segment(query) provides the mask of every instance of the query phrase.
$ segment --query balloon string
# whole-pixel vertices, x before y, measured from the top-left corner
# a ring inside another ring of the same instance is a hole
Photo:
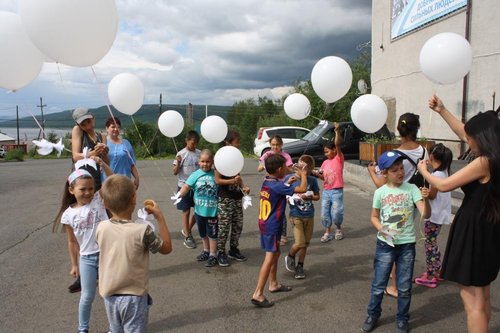
[[[175,148],[177,154],[179,152],[177,146],[173,137],[171,138]]]
[[[66,89],[62,75],[60,68],[60,65],[57,61],[56,63],[57,69],[61,83],[64,89]]]

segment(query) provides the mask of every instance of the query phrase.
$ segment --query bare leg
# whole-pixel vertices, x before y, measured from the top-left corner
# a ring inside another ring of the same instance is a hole
[[[460,295],[463,302],[467,317],[468,333],[487,333],[489,322],[491,315],[490,292],[490,286],[483,287],[467,286],[460,285]]]
[[[276,252],[274,253],[273,254],[272,263],[269,276],[269,289],[272,290],[278,289],[280,286],[277,280],[277,271],[278,261],[280,254],[280,252]]]
[[[264,288],[266,284],[270,274],[272,265],[275,261],[273,252],[266,252],[264,260],[260,269],[259,274],[257,285],[252,298],[259,301],[263,301],[266,297],[264,295]],[[276,264],[273,265],[276,266]]]
[[[398,294],[396,284],[396,268],[395,264],[393,264],[391,272],[391,285],[387,287],[387,293],[392,296],[397,297]]]
[[[192,229],[196,223],[195,217],[194,213],[191,217],[191,219],[189,219],[189,211],[188,213],[189,224],[188,226],[189,230],[188,228],[188,234],[191,235],[192,231]]]
[[[189,209],[187,210],[183,210],[182,213],[182,225],[183,233],[186,235],[190,235],[191,233],[191,228],[189,224],[190,211]],[[193,214],[193,218],[194,220],[194,216]]]

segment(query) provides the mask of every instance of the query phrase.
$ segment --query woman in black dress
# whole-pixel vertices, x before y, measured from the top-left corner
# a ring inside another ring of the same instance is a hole
[[[439,191],[446,192],[461,187],[465,195],[461,206],[455,216],[450,232],[442,267],[441,278],[458,283],[461,296],[467,316],[468,332],[488,332],[488,326],[491,316],[490,285],[497,277],[500,266],[500,121],[497,114],[493,111],[482,112],[471,118],[465,125],[451,113],[445,107],[440,99],[434,95],[429,100],[429,107],[440,115],[461,140],[467,142],[470,148],[477,158],[456,173],[447,178],[437,178],[428,173],[426,161],[421,161],[418,165],[418,169],[428,182]]]

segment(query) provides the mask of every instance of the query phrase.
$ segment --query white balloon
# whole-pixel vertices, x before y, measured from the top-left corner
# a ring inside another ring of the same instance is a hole
[[[24,30],[20,17],[16,14],[7,12],[0,11],[0,44],[2,48],[0,52],[0,87],[9,90],[16,90],[27,85],[39,75],[43,65],[43,59],[41,53],[31,41]]]
[[[111,47],[116,36],[118,25],[118,15],[116,5],[114,0],[28,0],[19,0],[19,12],[26,31],[35,45],[49,58],[59,63],[79,67],[91,66],[104,57]]]
[[[432,81],[441,84],[451,84],[463,78],[470,71],[472,64],[472,50],[468,41],[463,37],[455,33],[445,32],[436,35],[427,40],[420,52],[420,66],[425,76]]]
[[[381,129],[386,122],[388,114],[387,106],[381,98],[372,94],[366,94],[357,98],[352,105],[351,110],[351,118],[355,126],[362,131],[368,133],[374,133]]]
[[[108,86],[108,96],[111,103],[117,110],[128,115],[132,115],[138,111],[142,105],[144,100],[144,88],[140,79],[135,75],[128,73],[121,73],[112,78]]]
[[[218,116],[212,115],[214,116],[209,116],[204,119],[201,124],[200,130],[202,135],[206,141],[213,143],[219,143],[223,141],[227,135],[228,129],[227,125],[224,119]]]
[[[182,131],[184,127],[184,119],[180,113],[174,110],[170,110],[163,112],[160,116],[158,120],[158,127],[162,134],[168,137],[172,138],[178,136]]]
[[[301,120],[306,118],[310,114],[311,108],[310,103],[307,97],[299,93],[295,93],[290,95],[285,99],[284,104],[284,110],[287,115],[291,118],[297,120]]]
[[[311,82],[314,90],[321,99],[328,103],[332,103],[343,97],[350,89],[352,81],[352,72],[348,63],[341,58],[334,56],[329,56],[321,59],[314,65],[311,75]]]
[[[235,176],[240,173],[244,165],[244,159],[242,154],[239,149],[232,146],[224,146],[217,151],[214,158],[214,162],[216,170],[221,174],[227,177],[231,177]]]

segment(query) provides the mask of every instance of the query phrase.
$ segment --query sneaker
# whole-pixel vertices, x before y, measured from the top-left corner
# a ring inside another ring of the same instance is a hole
[[[343,233],[341,229],[337,229],[335,233],[335,240],[342,240],[344,237]]]
[[[196,257],[196,260],[199,261],[204,261],[208,260],[210,255],[209,256],[209,252],[205,251],[202,251],[200,255]]]
[[[206,263],[205,262],[205,267],[212,267],[217,265],[218,263],[218,261],[217,257],[213,256],[209,256],[209,257]]]
[[[285,256],[285,265],[286,269],[290,272],[295,272],[296,270],[295,261],[295,257],[293,257],[288,254],[288,255]]]
[[[331,234],[326,233],[321,237],[320,241],[323,243],[325,243],[330,241],[335,237]]]
[[[432,279],[428,279],[427,276],[423,278],[421,277],[415,279],[415,283],[418,285],[424,286],[430,288],[436,288],[438,283],[438,282],[437,278],[433,277]]]
[[[408,322],[404,321],[398,321],[396,325],[396,333],[405,333],[409,332],[409,327]]]
[[[81,287],[80,276],[78,276],[78,277],[68,288],[69,292],[72,293],[80,292],[81,291]]]
[[[192,249],[196,248],[196,243],[192,235],[190,235],[186,237],[183,243],[187,248]]]
[[[360,329],[364,332],[369,332],[373,331],[377,324],[378,320],[378,318],[368,316],[363,324],[362,328]]]
[[[243,262],[247,260],[247,258],[243,255],[240,252],[238,248],[231,248],[228,253],[228,257],[235,260],[239,262]]]
[[[296,266],[295,271],[295,276],[294,274],[295,279],[304,279],[306,277],[302,264],[301,266],[300,264]]]
[[[226,267],[229,266],[228,258],[226,254],[223,252],[219,252],[217,259],[218,261],[218,265],[222,267]]]

